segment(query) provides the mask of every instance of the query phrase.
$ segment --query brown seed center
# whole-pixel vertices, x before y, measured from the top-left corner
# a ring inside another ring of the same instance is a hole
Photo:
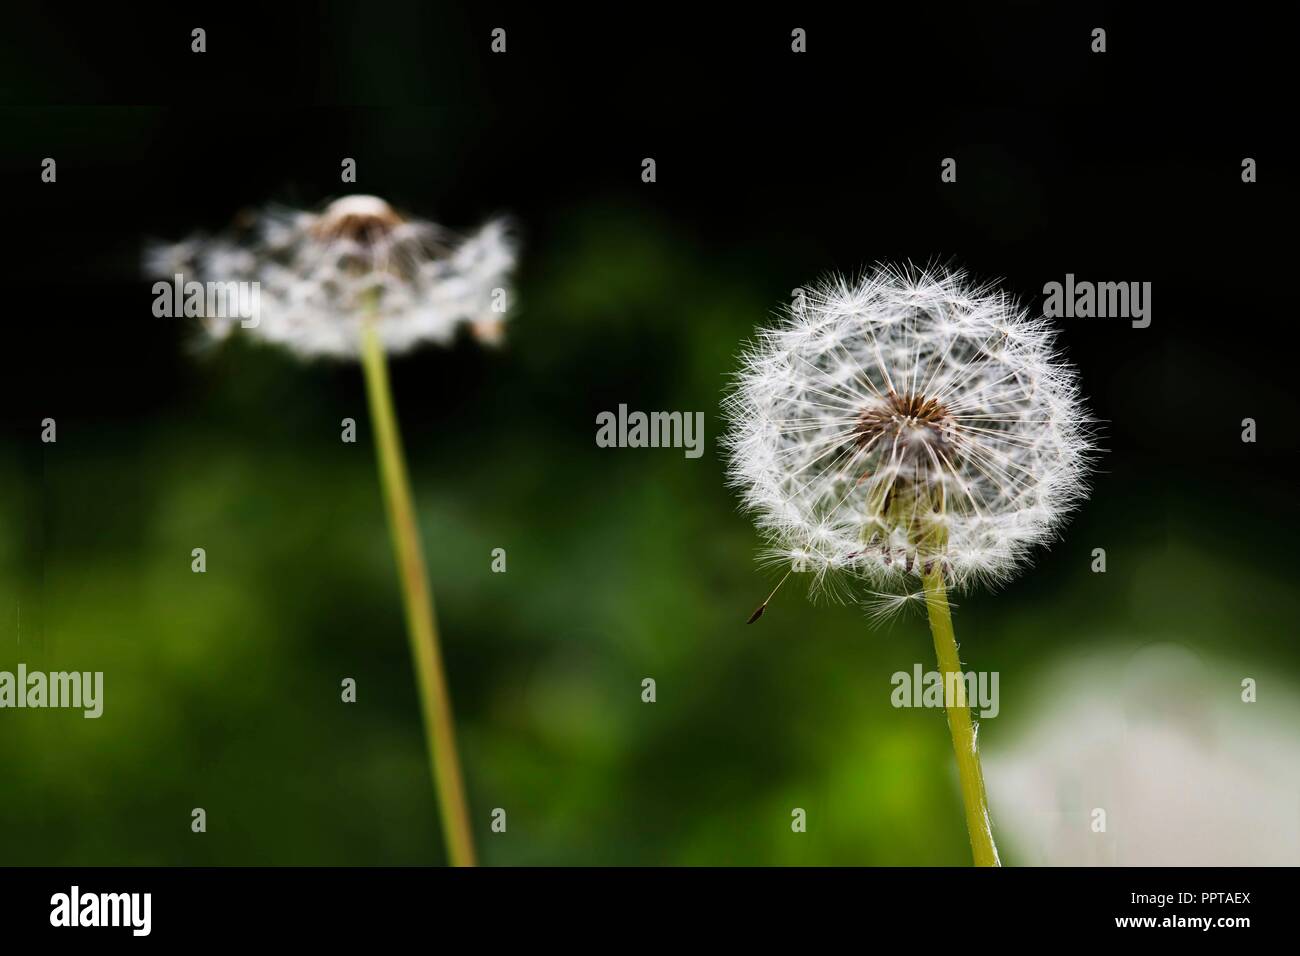
[[[323,241],[343,239],[354,241],[366,246],[375,245],[404,221],[402,217],[386,202],[378,197],[358,195],[341,198],[330,204],[311,227],[314,236]]]
[[[917,394],[899,394],[892,392],[862,410],[858,418],[853,435],[855,444],[861,449],[871,448],[881,454],[886,461],[895,457],[900,464],[931,466],[952,455],[952,432],[956,424],[950,412],[940,401]]]

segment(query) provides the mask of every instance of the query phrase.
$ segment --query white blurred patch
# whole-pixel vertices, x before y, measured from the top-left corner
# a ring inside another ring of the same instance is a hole
[[[985,774],[996,835],[1026,865],[1300,865],[1300,697],[1275,673],[1202,657],[1179,645],[1164,644],[1079,659],[1043,677],[1042,701],[1018,743],[985,751]],[[1254,677],[1260,690],[1257,703],[1243,703],[1241,680]]]

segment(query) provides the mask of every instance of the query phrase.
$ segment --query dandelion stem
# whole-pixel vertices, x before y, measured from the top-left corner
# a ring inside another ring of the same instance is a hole
[[[945,689],[945,704],[956,760],[968,832],[976,866],[999,866],[1000,862],[993,839],[975,731],[965,693],[965,685],[940,561],[935,561],[932,570],[922,575],[931,630]],[[951,687],[957,691],[951,698],[946,691]]]
[[[362,361],[374,430],[381,482],[403,595],[406,620],[424,720],[430,766],[439,803],[445,840],[450,861],[454,866],[474,866],[476,861],[455,738],[452,708],[439,645],[433,601],[419,539],[418,527],[389,383],[384,348],[371,320],[364,321]]]

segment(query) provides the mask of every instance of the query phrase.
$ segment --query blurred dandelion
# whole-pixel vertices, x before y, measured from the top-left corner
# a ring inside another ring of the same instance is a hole
[[[1003,582],[1024,563],[1034,546],[1050,542],[1068,512],[1087,494],[1086,477],[1093,449],[1090,420],[1080,402],[1074,372],[1058,360],[1048,323],[1031,317],[996,287],[972,285],[962,273],[879,266],[856,280],[833,276],[798,298],[778,323],[743,352],[737,384],[727,398],[729,476],[768,542],[762,559],[809,573],[811,593],[862,599],[876,621],[911,607],[926,607],[942,672],[961,671],[947,595],[948,589]],[[964,700],[947,709],[976,863],[997,865],[972,721]]]
[[[373,328],[385,352],[396,355],[426,343],[448,345],[462,325],[484,344],[499,344],[506,315],[503,296],[515,261],[515,249],[505,222],[495,219],[466,237],[457,237],[435,223],[402,217],[384,199],[355,194],[336,200],[319,213],[274,207],[243,215],[231,234],[213,237],[199,235],[177,243],[152,246],[145,255],[147,272],[164,279],[178,274],[201,281],[258,283],[262,313],[255,325],[244,324],[247,334],[305,357],[359,358],[363,350],[363,328]],[[213,339],[222,340],[242,326],[238,316],[202,315],[205,330]]]
[[[502,342],[506,288],[517,255],[504,223],[494,220],[466,238],[457,238],[434,223],[404,217],[379,197],[354,195],[335,200],[319,213],[272,208],[246,217],[231,234],[216,237],[196,236],[175,244],[154,246],[146,252],[146,271],[158,278],[181,276],[201,282],[255,282],[261,293],[257,322],[205,312],[201,317],[208,335],[221,341],[237,330],[301,356],[361,360],[375,434],[380,475],[402,590],[433,775],[450,859],[454,865],[475,865],[475,856],[434,610],[388,377],[386,354],[403,352],[425,343],[447,344],[463,325],[483,344]]]

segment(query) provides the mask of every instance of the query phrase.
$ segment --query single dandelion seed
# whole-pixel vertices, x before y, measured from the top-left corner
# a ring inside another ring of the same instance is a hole
[[[202,315],[207,334],[221,341],[236,330],[303,356],[360,360],[364,371],[383,493],[403,595],[408,632],[427,738],[429,759],[450,859],[454,865],[475,865],[475,854],[455,736],[453,715],[412,494],[388,377],[386,354],[403,352],[425,343],[448,344],[462,325],[484,344],[498,344],[503,337],[505,290],[517,255],[504,223],[495,220],[463,239],[432,223],[405,217],[377,196],[349,196],[330,203],[321,213],[272,208],[243,218],[229,235],[196,236],[176,244],[155,246],[146,253],[146,271],[161,279],[180,274],[188,281],[256,283],[260,292],[257,322],[243,323],[240,316]]]
[[[911,611],[919,611],[928,607],[930,602],[926,590],[919,586],[914,590],[897,593],[875,591],[867,593],[862,602],[869,619],[877,626],[889,623]]]
[[[760,618],[765,612],[767,606],[775,595],[780,589],[793,571],[794,567],[792,563],[791,567],[780,580],[769,595],[751,614],[746,623],[752,624]]]
[[[1091,419],[1081,405],[1075,373],[1058,358],[1048,322],[1032,317],[996,287],[972,283],[961,273],[879,266],[854,279],[834,276],[815,286],[743,352],[736,384],[727,397],[729,477],[768,543],[761,560],[810,572],[810,594],[861,600],[877,623],[911,607],[925,607],[944,677],[961,670],[947,592],[1003,582],[1027,561],[1034,548],[1052,541],[1065,517],[1087,494],[1086,480],[1094,450]],[[969,708],[947,707],[972,846],[977,865],[998,865]]]

